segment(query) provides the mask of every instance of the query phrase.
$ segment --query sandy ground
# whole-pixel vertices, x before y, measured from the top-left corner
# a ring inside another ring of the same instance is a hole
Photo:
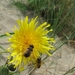
[[[74,52],[75,49],[72,48],[68,45],[64,45],[60,48],[58,48],[60,49],[56,51],[52,56],[47,58],[44,63],[41,67],[40,69],[36,69],[34,72],[33,71],[31,75],[62,75],[67,71],[73,67],[75,66],[75,50]],[[15,24],[16,26],[16,20],[22,18],[23,18],[23,17],[19,11],[13,6],[12,6],[10,1],[12,0],[0,0],[0,35],[4,34],[6,32],[12,32],[12,28],[13,28]],[[8,47],[8,45],[7,38],[0,38],[0,46],[3,46],[6,50]],[[5,55],[4,53],[3,57],[1,54],[0,57],[1,57],[4,59],[0,61],[0,65],[4,64],[4,62],[6,59],[7,54]],[[28,71],[25,71],[20,74],[22,75],[28,75]],[[71,72],[73,73],[66,74],[69,75],[75,75],[75,72]],[[57,40],[59,40],[58,38]]]

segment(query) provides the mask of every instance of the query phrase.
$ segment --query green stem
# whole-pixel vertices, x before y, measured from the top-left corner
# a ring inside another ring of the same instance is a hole
[[[0,52],[0,54],[5,53],[10,53],[6,51],[4,52]]]
[[[8,36],[9,35],[4,34],[2,35],[0,35],[0,38]],[[11,35],[15,34],[12,32],[13,33],[8,33]]]
[[[71,72],[75,71],[75,67],[74,67],[69,70],[64,74],[62,75],[67,75],[69,73],[73,73]]]

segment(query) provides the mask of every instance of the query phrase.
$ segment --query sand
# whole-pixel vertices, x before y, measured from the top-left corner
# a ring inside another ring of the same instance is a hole
[[[44,64],[42,64],[41,68],[37,69],[33,72],[32,73],[31,75],[62,75],[70,69],[75,66],[75,50],[74,52],[75,49],[66,44],[63,45],[63,46],[56,51],[53,55],[49,57],[45,60]],[[13,29],[14,25],[17,25],[16,20],[22,18],[23,18],[23,16],[19,10],[17,10],[17,8],[10,3],[12,3],[11,0],[0,0],[0,35],[5,34],[7,32],[12,32],[12,27]],[[0,46],[4,47],[6,50],[8,48],[9,44],[7,40],[7,38],[0,38]],[[4,55],[0,55],[1,58],[2,56],[2,59],[0,61],[0,65],[4,64],[6,60],[6,58],[8,54],[2,54]],[[23,75],[28,75],[28,70],[24,71],[20,74]],[[71,72],[73,73],[66,74],[69,75],[75,75],[75,72]],[[58,39],[55,41],[59,40],[61,39]],[[31,17],[30,15],[29,17]]]

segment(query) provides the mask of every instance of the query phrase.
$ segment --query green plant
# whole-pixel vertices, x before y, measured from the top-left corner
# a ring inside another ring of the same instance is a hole
[[[68,43],[68,41],[73,40],[74,42],[75,38],[75,13],[74,15],[75,11],[75,7],[74,9],[75,5],[75,0],[27,0],[29,1],[25,4],[22,0],[20,1],[16,0],[18,1],[13,0],[13,4],[21,11],[24,16],[27,10],[31,10],[33,11],[33,15],[35,16],[38,15],[40,19],[41,16],[43,19],[44,20],[51,24],[51,27],[48,27],[48,29],[52,28],[53,29],[53,33],[48,35],[55,37],[57,35],[63,39],[65,39],[65,41],[62,41],[64,42],[60,44],[59,41],[55,43],[55,44],[59,45],[57,46],[55,51],[51,51],[50,53],[52,54],[56,51],[62,46],[66,43]],[[0,48],[1,50],[2,48],[3,52],[0,52],[0,54],[4,53],[8,53],[1,45]],[[7,36],[5,33],[4,35],[0,35],[0,38],[6,37]],[[8,75],[19,74],[15,72],[14,73],[8,72],[7,72],[8,73],[10,74]],[[70,70],[68,71],[63,75],[67,75],[70,71],[71,72]],[[9,33],[12,35],[15,33]],[[72,71],[75,67],[71,69]],[[4,67],[2,66],[1,66],[2,68]],[[0,74],[2,72],[1,70]],[[45,60],[47,57],[44,59]]]
[[[34,15],[39,15],[37,16],[41,17],[46,21],[51,24],[51,28],[53,29],[53,34],[55,34],[51,36],[53,36],[57,35],[61,37],[65,36],[64,35],[65,33],[67,37],[69,37],[69,35],[67,35],[67,34],[71,33],[69,34],[74,36],[71,36],[73,39],[75,36],[75,35],[72,34],[74,33],[75,25],[74,27],[75,21],[74,23],[75,17],[74,19],[75,15],[74,12],[75,14],[75,7],[74,9],[75,5],[75,0],[28,0],[28,2],[26,4],[22,1],[17,1],[19,0],[15,1],[14,2],[14,3],[23,14],[24,15],[25,15],[25,11],[28,10],[32,10]]]
[[[49,22],[54,30],[53,33],[54,31],[54,35],[58,34],[62,34],[66,32],[67,31],[63,32],[64,30],[64,28],[69,27],[68,22],[68,20],[72,21],[73,17],[74,19],[75,14],[73,13],[75,8],[74,9],[75,4],[74,6],[75,1],[73,0],[42,0],[44,1],[38,0],[28,0],[28,6],[30,6],[30,9],[34,10],[34,15],[36,13],[40,16],[42,16],[45,20]],[[70,16],[71,14],[71,18],[70,20]],[[67,30],[69,30],[68,28]],[[72,31],[72,28],[71,29]]]

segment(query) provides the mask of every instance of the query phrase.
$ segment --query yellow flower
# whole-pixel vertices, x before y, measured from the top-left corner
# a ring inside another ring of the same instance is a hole
[[[10,38],[9,39],[10,43],[11,41],[11,45],[9,49],[9,50],[11,54],[10,53],[9,59],[12,55],[13,57],[13,59],[8,63],[13,63],[15,66],[16,67],[22,68],[26,65],[31,62],[35,62],[40,55],[43,54],[45,54],[52,55],[48,52],[53,49],[55,48],[50,44],[55,41],[53,40],[55,39],[48,37],[48,36],[47,34],[53,30],[51,29],[52,30],[47,30],[47,28],[51,25],[46,23],[48,22],[45,22],[42,24],[38,26],[38,24],[37,26],[38,22],[36,22],[37,17],[32,19],[29,23],[28,18],[28,16],[25,16],[27,17],[23,20],[18,20],[17,22],[19,26],[20,27],[15,27],[16,29],[15,28],[14,33],[12,37]],[[26,53],[28,52],[31,54],[27,57],[25,56],[25,52]],[[27,50],[31,49],[30,50],[30,51]]]

